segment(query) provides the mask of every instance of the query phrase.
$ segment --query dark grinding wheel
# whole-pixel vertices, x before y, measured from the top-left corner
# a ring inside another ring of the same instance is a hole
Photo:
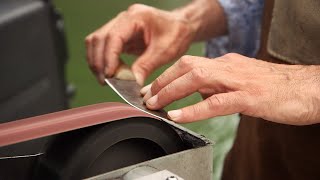
[[[132,118],[124,119],[107,123],[106,124],[62,134],[56,141],[51,144],[49,149],[41,160],[40,165],[36,173],[36,178],[41,179],[81,179],[110,171],[145,161],[169,154],[175,153],[185,149],[184,145],[178,134],[166,123],[152,118],[138,118]]]

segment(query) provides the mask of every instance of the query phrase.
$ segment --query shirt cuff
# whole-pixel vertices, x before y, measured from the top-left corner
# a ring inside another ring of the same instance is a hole
[[[228,33],[227,37],[221,37],[213,39],[211,43],[216,44],[224,44],[225,51],[219,50],[225,53],[230,52],[234,52],[242,54],[251,57],[255,56],[257,51],[258,51],[260,42],[261,20],[263,9],[263,0],[218,0],[220,4],[223,8],[227,20],[228,28]]]

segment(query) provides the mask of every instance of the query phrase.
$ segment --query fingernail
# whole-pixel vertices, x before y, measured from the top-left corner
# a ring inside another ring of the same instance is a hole
[[[145,102],[151,98],[152,97],[152,93],[150,89],[148,92],[147,90],[147,92],[143,98],[144,103]]]
[[[148,100],[147,101],[146,103],[150,106],[155,106],[157,103],[158,99],[158,95],[156,95],[152,97]]]
[[[142,95],[145,95],[151,87],[152,84],[150,84],[146,86],[141,89],[140,92]]]
[[[178,121],[176,120],[180,119],[181,115],[182,115],[182,111],[180,110],[171,110],[173,111],[169,111],[168,114],[169,118],[174,121]]]
[[[144,81],[144,80],[143,76],[139,73],[134,73],[137,83],[142,86]]]

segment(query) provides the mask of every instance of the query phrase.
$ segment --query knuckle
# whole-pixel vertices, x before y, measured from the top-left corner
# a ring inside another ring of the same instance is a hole
[[[182,67],[193,67],[194,63],[194,62],[192,57],[194,56],[185,55],[181,57],[179,61],[179,65]]]
[[[223,59],[230,60],[235,60],[239,58],[240,57],[242,56],[236,53],[228,53],[223,56],[222,57]]]
[[[208,109],[215,109],[217,107],[221,106],[223,104],[223,100],[221,96],[214,95],[212,96],[209,98],[208,98],[206,102],[207,102]]]
[[[128,7],[128,11],[133,11],[141,8],[143,5],[138,3],[135,3],[133,4]]]
[[[208,71],[206,69],[202,68],[195,68],[197,69],[193,69],[190,73],[191,79],[198,81],[196,82],[204,83],[205,81],[208,77]]]
[[[126,19],[127,15],[128,17],[129,12],[127,11],[123,11],[119,13],[118,13],[116,17],[114,18],[117,23],[118,21],[118,24],[121,20]]]
[[[92,64],[92,69],[94,69],[94,71],[100,71],[102,68],[101,63],[98,61],[94,61]]]
[[[132,69],[133,69],[139,73],[143,74],[144,75],[148,75],[151,71],[152,73],[153,69],[148,63],[144,62],[138,62],[140,63],[136,63],[132,65]]]
[[[88,45],[91,43],[92,39],[91,35],[88,35],[85,39],[85,44]]]
[[[119,54],[120,56],[121,51],[120,50],[113,47],[112,49],[111,47],[107,55],[105,52],[105,60],[108,61],[110,60],[108,59],[110,55],[113,57],[113,58],[118,56]]]
[[[230,65],[225,65],[223,68],[224,71],[230,73],[236,72],[234,69],[234,67]]]
[[[185,32],[189,30],[189,26],[187,26],[186,27],[185,22],[178,21],[177,26],[177,33],[181,34],[185,34]]]
[[[92,41],[97,41],[101,39],[101,36],[97,34],[93,34],[92,37]]]
[[[228,53],[223,56],[228,57],[236,57],[240,55],[236,53],[235,53]]]
[[[125,15],[129,12],[125,11],[120,12],[117,16],[118,17],[120,17]]]
[[[151,8],[147,6],[142,4],[136,3],[134,4],[133,4],[129,6],[127,11],[129,11],[127,12],[133,15],[142,14],[149,13],[150,9]]]
[[[146,63],[141,63],[139,64],[139,68],[142,72],[146,73],[144,72],[149,72],[150,70],[150,68],[148,64]]]
[[[93,46],[97,45],[100,40],[101,40],[101,36],[97,34],[93,34],[91,38],[91,41],[90,41],[93,45]]]
[[[174,88],[175,86],[171,83],[167,85],[163,90],[163,94],[166,96],[172,94],[174,92]]]
[[[169,58],[176,57],[178,53],[178,50],[175,48],[169,47],[171,48],[166,49],[164,53],[167,55],[165,56],[171,57]]]

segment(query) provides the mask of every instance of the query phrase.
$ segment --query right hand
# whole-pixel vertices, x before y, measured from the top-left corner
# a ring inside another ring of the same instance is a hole
[[[91,69],[101,84],[104,84],[104,78],[113,76],[120,63],[120,57],[121,53],[127,53],[137,55],[137,59],[132,66],[132,70],[138,83],[142,85],[149,74],[159,67],[171,61],[185,53],[192,41],[195,35],[195,31],[188,21],[181,15],[175,12],[170,12],[139,4],[136,4],[129,7],[127,11],[122,12],[115,18],[97,30],[86,37],[87,60]]]

